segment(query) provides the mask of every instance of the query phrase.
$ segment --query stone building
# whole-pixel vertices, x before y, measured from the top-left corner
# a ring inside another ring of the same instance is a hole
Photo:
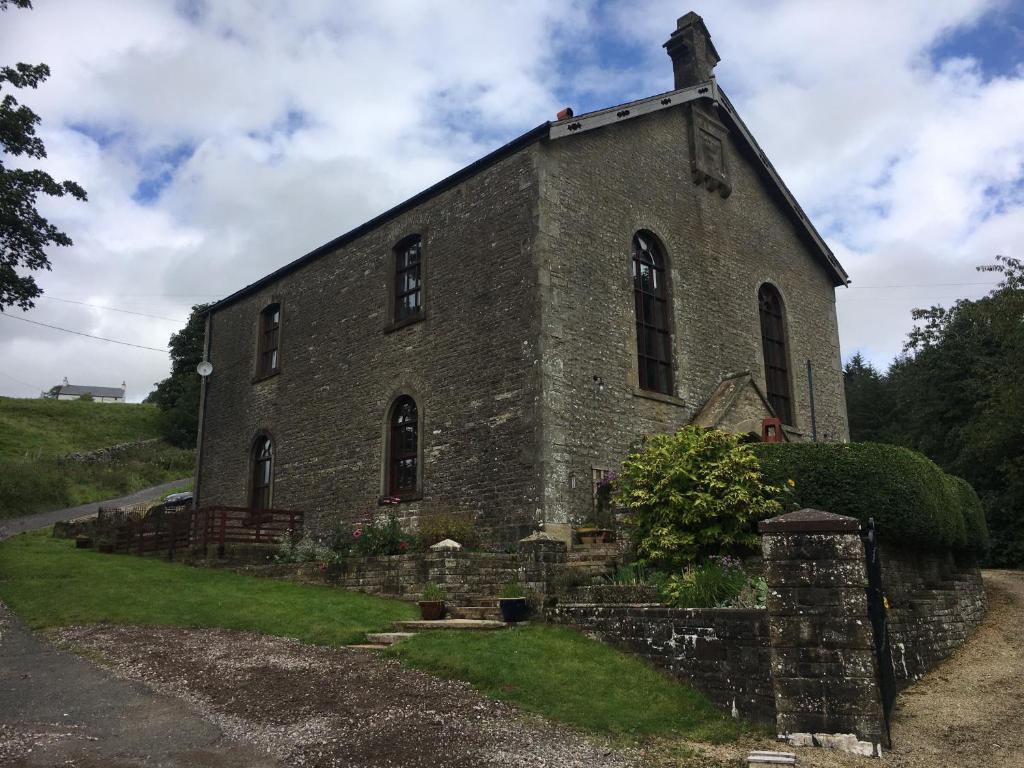
[[[402,519],[444,512],[473,513],[495,542],[507,542],[541,525],[561,536],[593,510],[594,481],[617,465],[638,437],[692,423],[759,434],[764,417],[780,417],[788,439],[847,440],[847,428],[834,295],[848,277],[776,172],[712,76],[719,57],[700,16],[683,16],[665,46],[674,66],[675,90],[577,117],[568,110],[407,201],[229,296],[209,309],[206,344],[213,373],[205,379],[196,485],[197,503],[302,509],[314,526],[369,518],[388,499]]]

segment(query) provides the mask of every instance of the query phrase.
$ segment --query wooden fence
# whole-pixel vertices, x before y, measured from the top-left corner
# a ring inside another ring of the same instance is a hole
[[[187,508],[166,510],[161,506],[147,508],[143,506],[117,509],[101,509],[97,517],[96,534],[101,543],[107,543],[114,552],[138,554],[164,553],[172,560],[176,551],[216,545],[218,556],[224,556],[226,544],[278,544],[291,532],[300,533],[303,522],[303,512],[283,510],[255,510],[240,507],[214,506],[197,509]]]

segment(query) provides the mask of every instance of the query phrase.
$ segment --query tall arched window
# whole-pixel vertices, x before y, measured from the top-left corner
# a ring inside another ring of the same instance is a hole
[[[416,404],[412,397],[406,395],[398,398],[393,405],[390,420],[388,475],[387,485],[389,494],[396,497],[403,497],[413,495],[418,491],[418,433],[418,412]]]
[[[421,244],[421,239],[417,234],[401,242],[395,249],[395,276],[394,321],[398,323],[418,317],[422,314]]]
[[[669,299],[664,259],[654,237],[646,232],[638,232],[633,236],[632,255],[639,379],[639,385],[643,389],[666,394],[672,394],[672,343],[671,339]]]
[[[273,451],[271,439],[266,436],[258,436],[253,447],[253,470],[250,499],[250,507],[255,510],[269,509],[271,505],[271,493],[273,477]]]
[[[793,425],[788,356],[785,328],[783,303],[779,292],[773,285],[766,283],[760,287],[758,295],[760,321],[765,369],[766,391],[769,402],[777,417],[785,424]]]
[[[260,314],[258,376],[268,376],[278,371],[279,365],[280,304],[275,303],[267,306]]]

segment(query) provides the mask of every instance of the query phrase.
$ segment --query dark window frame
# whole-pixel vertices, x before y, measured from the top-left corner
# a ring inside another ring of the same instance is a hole
[[[418,234],[413,234],[400,241],[393,249],[393,278],[391,298],[392,304],[392,320],[395,327],[414,322],[424,317],[423,264],[422,237]]]
[[[633,287],[638,383],[641,390],[669,396],[674,396],[673,345],[671,292],[669,288],[669,271],[663,248],[658,238],[648,231],[640,230],[633,235],[631,250],[631,271]]]
[[[420,427],[422,415],[414,397],[408,394],[403,394],[395,398],[388,412],[387,429],[388,438],[385,486],[385,491],[388,496],[405,500],[419,497],[421,492],[421,463],[420,448],[422,431]]]
[[[256,378],[260,379],[275,375],[281,371],[281,346],[282,310],[281,302],[276,301],[267,305],[260,313],[258,331]]]
[[[761,334],[765,381],[765,390],[768,401],[776,415],[784,425],[794,426],[794,412],[790,372],[788,335],[786,331],[785,306],[780,292],[775,285],[765,282],[758,289],[758,309]]]
[[[250,475],[249,508],[254,511],[272,509],[274,472],[274,440],[269,434],[261,433],[254,438],[250,452]]]

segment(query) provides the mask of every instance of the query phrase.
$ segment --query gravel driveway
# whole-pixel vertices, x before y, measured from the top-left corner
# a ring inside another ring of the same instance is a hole
[[[519,713],[512,707],[483,697],[464,684],[441,680],[365,651],[319,647],[256,634],[213,630],[159,629],[103,625],[62,630],[51,636],[57,644],[100,659],[118,676],[130,681],[143,681],[158,693],[179,700],[218,728],[232,742],[246,744],[287,766],[348,766],[366,768],[388,766],[472,768],[477,766],[615,768],[636,765],[635,757],[570,730]]]
[[[295,641],[227,631],[120,627],[106,625],[66,629],[52,634],[54,642],[101,661],[119,680],[83,660],[62,653],[106,685],[124,685],[131,696],[152,688],[152,701],[142,698],[137,718],[157,735],[171,727],[193,740],[198,765],[230,765],[231,744],[258,756],[268,765],[462,768],[472,766],[672,766],[737,768],[750,749],[779,749],[773,741],[760,738],[718,747],[664,739],[627,751],[482,697],[467,685],[444,681],[366,652],[303,645]],[[811,749],[796,750],[804,768],[870,768],[871,764],[901,768],[1024,768],[1024,572],[991,571],[984,574],[990,607],[982,626],[957,653],[899,696],[893,728],[894,749],[880,761]],[[34,737],[30,724],[5,729],[0,716],[0,765],[54,765],[66,763],[42,761],[48,743],[37,737],[36,753],[26,755]],[[70,762],[65,765],[192,765],[188,762]],[[54,683],[77,692],[78,667]],[[89,739],[88,722],[74,738]]]

